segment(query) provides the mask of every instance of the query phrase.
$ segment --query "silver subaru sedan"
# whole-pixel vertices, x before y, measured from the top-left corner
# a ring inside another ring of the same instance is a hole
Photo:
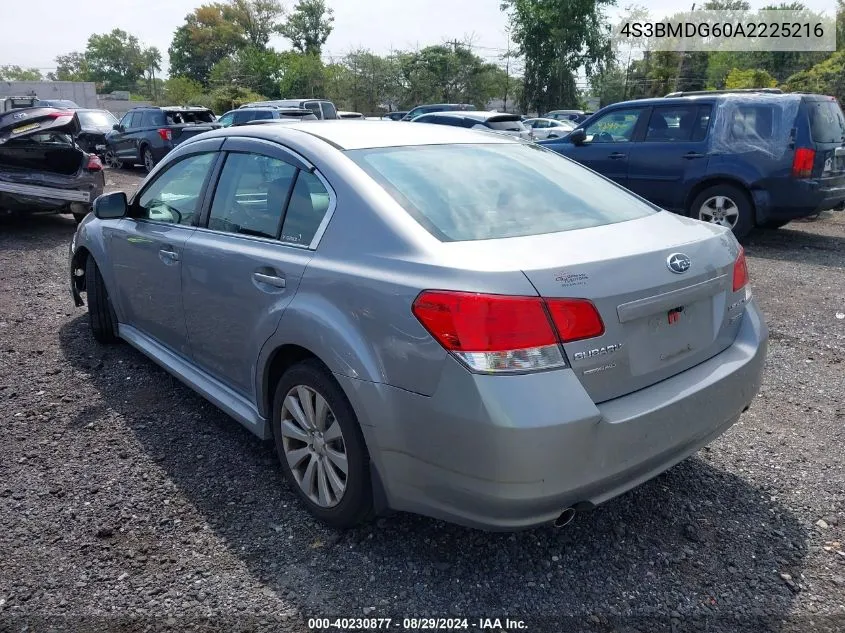
[[[509,530],[569,522],[573,516],[643,483],[698,450],[728,429],[753,400],[760,384],[769,333],[750,291],[744,251],[728,229],[665,212],[594,172],[546,149],[506,137],[453,127],[358,121],[326,121],[238,127],[208,132],[182,143],[154,169],[130,200],[122,192],[101,196],[74,236],[70,251],[70,284],[77,306],[86,294],[92,336],[101,343],[127,342],[261,437],[274,442],[285,475],[309,512],[332,526],[346,527],[391,510],[414,512],[484,529]]]

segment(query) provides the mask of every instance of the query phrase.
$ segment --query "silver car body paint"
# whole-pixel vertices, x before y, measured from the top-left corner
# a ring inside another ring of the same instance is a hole
[[[568,506],[598,504],[659,474],[724,432],[750,403],[759,388],[769,333],[748,287],[732,292],[732,270],[741,248],[728,230],[658,210],[640,219],[576,230],[501,239],[443,242],[423,227],[345,152],[356,149],[454,144],[519,144],[507,137],[444,126],[355,121],[319,121],[227,129],[206,133],[179,146],[150,175],[147,182],[186,153],[225,150],[232,137],[277,148],[316,173],[328,185],[333,204],[309,248],[192,227],[172,228],[132,219],[100,220],[91,214],[80,226],[71,246],[71,270],[79,269],[80,253],[93,255],[115,304],[120,336],[263,438],[268,438],[273,388],[268,379],[273,358],[296,345],[319,358],[332,372],[357,413],[372,461],[372,470],[389,507],[488,529],[518,529],[551,522]],[[413,300],[426,288],[497,294],[589,298],[601,314],[606,329],[600,337],[563,344],[569,367],[514,375],[475,374],[439,344],[410,311]],[[137,235],[178,247],[186,260],[174,267],[114,246]],[[265,265],[284,272],[290,280],[283,292],[269,296],[252,287],[250,274]],[[669,270],[666,257],[683,252],[692,264],[683,275]],[[143,286],[131,286],[117,271],[123,266],[146,278]],[[666,314],[683,305],[679,326],[666,322]],[[152,302],[140,317],[133,306]],[[78,286],[71,282],[75,299],[81,303]]]

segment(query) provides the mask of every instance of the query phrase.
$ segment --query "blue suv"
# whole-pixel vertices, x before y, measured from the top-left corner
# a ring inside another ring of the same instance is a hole
[[[597,112],[563,138],[539,143],[595,170],[659,206],[678,213],[731,228],[738,238],[743,238],[755,227],[777,228],[794,219],[845,206],[845,117],[835,97],[807,94],[784,94],[779,91],[677,93],[664,97],[616,103]]]

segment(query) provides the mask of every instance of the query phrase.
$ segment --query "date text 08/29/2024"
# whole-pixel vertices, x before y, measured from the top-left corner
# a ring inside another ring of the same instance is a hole
[[[381,617],[365,617],[361,618],[310,618],[307,623],[310,630],[323,631],[337,630],[341,631],[370,630],[388,630],[392,629],[406,631],[429,630],[453,631],[473,629],[503,631],[515,631],[524,630],[528,627],[523,620],[507,618],[422,618],[406,617],[401,619]]]

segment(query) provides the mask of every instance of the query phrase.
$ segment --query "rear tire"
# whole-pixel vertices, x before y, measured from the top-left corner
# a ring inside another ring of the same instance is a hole
[[[90,327],[95,340],[101,343],[113,343],[119,341],[117,322],[117,318],[101,275],[93,256],[88,255],[85,270],[86,287]]]
[[[142,163],[144,166],[146,172],[149,173],[155,168],[156,162],[154,157],[150,148],[146,146],[144,146],[141,153],[142,157]]]
[[[748,194],[738,186],[727,184],[719,184],[707,188],[696,196],[689,208],[688,215],[693,218],[731,228],[736,238],[741,239],[747,237],[754,227],[753,206]]]
[[[311,359],[297,364],[286,371],[277,385],[273,405],[272,429],[278,456],[288,482],[311,514],[329,526],[340,529],[349,528],[369,519],[373,514],[373,495],[369,471],[370,459],[355,412],[339,385],[319,361]],[[307,422],[314,418],[318,423],[309,431],[310,424],[302,424],[288,406],[294,397],[294,405],[302,402],[302,393],[306,394],[312,412],[319,409],[317,397],[322,399],[327,408],[321,426],[317,415],[308,416],[309,405],[299,407]],[[346,473],[344,478],[341,468],[335,467],[337,456],[345,456]],[[322,474],[326,494],[324,503],[318,485]],[[309,466],[313,463],[314,472],[309,479]],[[344,491],[336,493],[341,485]],[[328,457],[330,451],[335,459]],[[283,418],[286,423],[283,433]],[[337,485],[332,483],[332,475]]]

